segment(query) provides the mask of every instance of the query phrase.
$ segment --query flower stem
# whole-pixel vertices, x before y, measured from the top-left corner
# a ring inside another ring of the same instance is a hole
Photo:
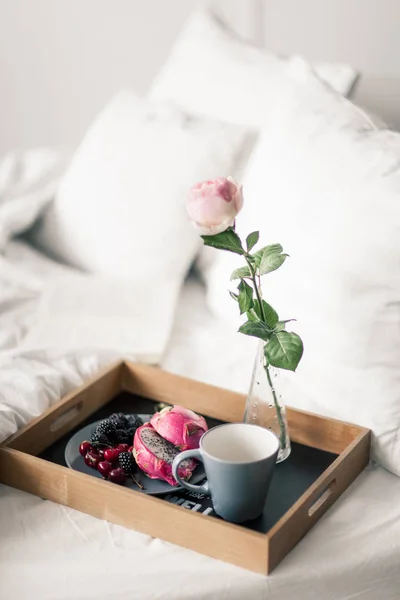
[[[264,309],[262,303],[261,295],[260,290],[257,284],[256,275],[255,271],[252,264],[248,259],[246,255],[245,254],[245,259],[248,265],[250,271],[255,293],[256,294],[260,309],[260,313],[262,317],[263,322],[265,322],[265,316]]]
[[[279,425],[280,429],[280,436],[279,438],[282,451],[285,447],[286,435],[286,429],[280,406],[279,405],[274,386],[272,381],[270,372],[270,368],[267,363],[264,367],[272,394]]]
[[[279,438],[280,442],[280,446],[282,450],[285,448],[286,436],[286,429],[280,406],[279,405],[275,390],[271,377],[269,364],[266,364],[264,367],[272,394],[275,408],[280,429],[280,434]],[[245,254],[245,258],[249,268],[256,296],[259,304],[261,317],[263,322],[266,322],[265,317],[264,308],[262,302],[261,286],[257,284],[257,275],[250,260],[249,260]],[[258,274],[258,282],[260,285],[260,277]]]

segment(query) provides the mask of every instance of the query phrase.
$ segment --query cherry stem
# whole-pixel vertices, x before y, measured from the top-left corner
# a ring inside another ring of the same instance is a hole
[[[141,489],[143,490],[144,488],[142,484],[137,480],[133,474],[131,474],[132,479],[137,486]]]

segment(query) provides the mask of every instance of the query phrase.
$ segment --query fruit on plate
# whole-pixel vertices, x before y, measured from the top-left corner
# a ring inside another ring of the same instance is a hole
[[[123,413],[114,413],[107,419],[113,424],[114,424],[117,429],[120,428],[137,428],[143,424],[142,419],[136,414],[129,414],[127,415]]]
[[[81,455],[81,456],[85,457],[87,453],[93,449],[93,447],[91,443],[88,441],[86,440],[82,442],[79,447],[79,452]]]
[[[122,450],[120,451],[124,452],[128,451],[130,447],[129,444],[128,444],[121,443],[117,445],[117,449]]]
[[[133,454],[137,464],[151,479],[159,479],[167,481],[171,485],[178,485],[172,474],[172,464],[175,456],[181,451],[167,440],[162,437],[153,427],[150,423],[146,423],[137,429],[134,438],[134,445]],[[195,459],[187,459],[181,462],[179,469],[179,475],[184,479],[189,479],[197,465]]]
[[[174,486],[177,482],[172,474],[172,464],[175,457],[181,450],[197,448],[201,437],[208,428],[205,419],[192,411],[176,405],[166,407],[151,417],[150,423],[144,423],[138,415],[125,415],[121,413],[115,413],[100,422],[92,432],[90,439],[82,442],[79,447],[79,452],[83,456],[85,463],[111,482],[123,485],[128,477],[132,479],[138,487],[143,488],[136,474],[136,464],[150,479],[160,479]],[[179,473],[183,479],[189,479],[198,464],[193,458],[181,462]]]
[[[122,413],[114,413],[107,419],[115,428],[115,441],[120,444],[127,444],[128,446],[132,444],[133,439],[136,429],[143,424],[142,420],[138,415],[134,414],[126,415]]]
[[[117,484],[122,485],[124,484],[126,480],[126,476],[122,468],[118,467],[111,470],[108,475],[108,480],[112,482]]]
[[[142,488],[141,484],[135,477],[136,464],[132,454],[133,446],[133,438],[136,431],[143,423],[142,419],[136,414],[132,414],[126,415],[122,413],[114,413],[108,418],[101,421],[94,429],[89,440],[84,440],[79,447],[79,452],[88,466],[96,470],[106,479],[114,483],[123,485],[128,474],[139,487]],[[119,460],[120,455],[124,456]]]
[[[131,445],[136,429],[144,423],[137,414],[125,415],[122,413],[114,413],[109,417],[101,421],[92,432],[89,442],[94,446],[99,447],[114,447],[121,444]]]
[[[136,463],[132,453],[127,451],[125,452],[121,452],[118,457],[119,466],[123,469],[126,475],[133,475],[136,469]]]
[[[102,420],[96,427],[93,431],[90,438],[90,442],[94,445],[106,445],[104,446],[110,445],[111,437],[115,430],[115,427],[107,420]]]
[[[89,450],[91,451],[87,452],[84,458],[85,463],[90,467],[94,469],[96,469],[98,464],[101,460],[101,458],[99,454],[94,450]]]
[[[117,448],[119,447],[114,447],[116,448],[108,448],[104,450],[104,459],[112,464],[117,462],[118,460],[119,455],[122,451]]]
[[[109,462],[105,460],[101,461],[97,464],[97,469],[100,474],[106,479],[107,479],[109,474],[113,469],[113,465]]]
[[[200,438],[208,429],[207,423],[203,417],[188,409],[178,405],[171,407],[167,407],[154,414],[150,421],[151,425],[159,435],[181,450],[195,449],[199,447]]]

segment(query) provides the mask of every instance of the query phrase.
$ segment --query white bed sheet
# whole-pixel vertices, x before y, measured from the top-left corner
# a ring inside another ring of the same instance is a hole
[[[42,599],[133,599],[150,600],[211,599],[324,600],[394,600],[400,598],[400,479],[372,464],[269,577],[263,577],[86,515],[5,486],[0,485],[0,599],[22,600],[34,597]],[[1,359],[0,390],[12,392],[13,384],[30,386],[39,380],[46,392],[36,409],[39,413],[64,392],[116,357],[109,355],[88,354],[81,356],[19,351],[18,347],[34,318],[38,296],[46,285],[47,278],[62,269],[21,242],[14,241],[9,245],[1,264],[0,273],[4,292],[0,306]],[[210,315],[205,307],[203,288],[197,281],[189,280],[182,293],[171,340],[162,363],[165,369],[219,385],[245,391],[249,379],[254,347],[253,342],[237,335]],[[10,420],[18,427],[28,416],[9,407]]]

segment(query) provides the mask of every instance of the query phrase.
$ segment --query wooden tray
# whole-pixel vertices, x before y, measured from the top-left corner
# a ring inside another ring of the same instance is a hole
[[[149,402],[180,404],[206,416],[211,426],[218,421],[242,421],[246,396],[167,373],[156,368],[129,362],[121,362],[105,370],[92,380],[69,395],[7,440],[0,446],[0,481],[9,485],[84,512],[263,574],[269,574],[360,473],[369,461],[370,431],[364,428],[293,409],[287,410],[291,438],[294,443],[291,457],[281,465],[277,465],[263,518],[245,525],[236,525],[212,517],[211,501],[205,499],[206,510],[199,510],[199,501],[186,492],[160,497],[153,497],[72,470],[64,466],[63,449],[71,433],[85,423],[107,415],[123,406],[127,412],[149,412]],[[182,504],[188,508],[198,506],[194,511],[182,508]]]

